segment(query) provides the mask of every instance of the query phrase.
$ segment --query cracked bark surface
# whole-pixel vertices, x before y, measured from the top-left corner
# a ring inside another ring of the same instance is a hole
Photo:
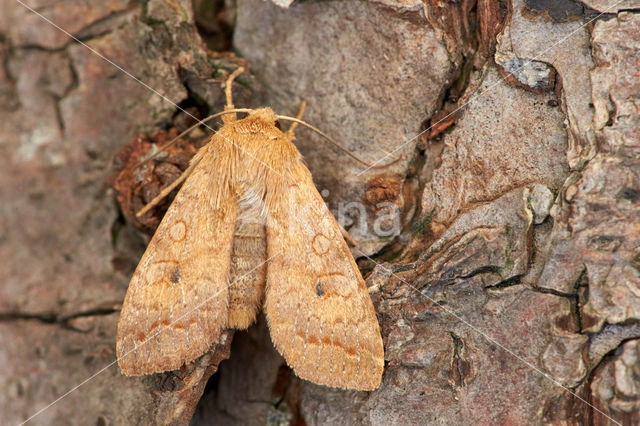
[[[371,393],[324,388],[296,378],[273,348],[263,319],[246,332],[226,333],[222,343],[181,371],[138,378],[125,378],[114,364],[116,323],[129,279],[156,222],[134,222],[137,198],[118,204],[110,184],[124,152],[129,157],[189,125],[191,118],[15,2],[1,0],[0,9],[0,357],[5,367],[0,374],[0,417],[2,424],[19,424],[46,407],[28,424],[188,424],[308,424],[548,423],[637,424],[640,420],[639,361],[640,319],[640,130],[639,108],[640,6],[631,1],[551,2],[529,0],[460,2],[375,1],[343,2],[237,0],[212,11],[198,4],[199,22],[189,1],[32,2],[28,4],[190,113],[201,116],[223,109],[221,80],[240,63],[249,68],[234,90],[236,107],[272,106],[278,113],[294,115],[301,100],[309,102],[305,118],[370,163],[395,149],[400,160],[385,168],[366,170],[303,129],[295,141],[333,212],[344,212],[344,224],[358,243],[359,264],[370,288],[382,329],[386,362],[382,386]],[[194,150],[183,146],[159,161],[153,176],[135,193],[150,197],[182,170]],[[400,220],[400,231],[382,238],[373,231],[381,201],[398,206],[389,221]],[[236,54],[211,52],[203,40],[216,39],[210,45],[232,45]],[[366,206],[360,211],[343,207],[354,200]],[[233,27],[232,40],[215,35]],[[429,123],[435,129],[415,138]],[[206,25],[202,15],[220,20]],[[116,187],[132,187],[134,177]]]

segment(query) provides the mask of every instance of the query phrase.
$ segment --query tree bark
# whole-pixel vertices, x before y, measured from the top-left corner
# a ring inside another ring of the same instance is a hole
[[[332,1],[242,0],[224,2],[152,1],[27,2],[34,12],[14,0],[0,1],[0,357],[5,367],[0,374],[2,424],[241,424],[543,424],[637,424],[640,420],[640,134],[638,69],[640,53],[640,4],[633,1],[545,2],[530,0],[440,2],[409,0]],[[132,167],[150,150],[200,118],[224,108],[223,80],[240,65],[246,68],[233,89],[236,108],[270,106],[279,114],[295,115],[302,100],[308,104],[304,119],[336,139],[344,148],[376,167],[366,168],[300,126],[295,141],[330,208],[357,243],[352,249],[371,292],[383,335],[386,364],[381,388],[371,392],[331,389],[298,379],[273,347],[264,317],[247,331],[229,332],[208,353],[179,371],[142,377],[123,377],[115,362],[115,329],[129,279],[168,201],[143,222],[133,213],[182,171],[207,136],[200,131],[194,146],[184,139],[143,174]]]

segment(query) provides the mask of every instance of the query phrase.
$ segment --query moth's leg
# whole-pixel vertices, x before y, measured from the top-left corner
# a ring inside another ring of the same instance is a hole
[[[201,157],[195,157],[187,169],[174,181],[166,187],[150,202],[144,206],[141,210],[136,213],[136,217],[140,217],[143,215],[156,205],[163,199],[172,191],[185,180],[187,179],[194,169],[197,164],[199,164]]]
[[[234,79],[241,73],[245,71],[243,67],[239,67],[234,71],[231,74],[227,79],[225,83],[225,90],[226,104],[224,108],[225,111],[235,109],[232,100],[232,87]],[[225,123],[236,121],[237,117],[235,113],[223,115],[222,120]]]
[[[342,236],[348,244],[355,247],[357,244],[357,243],[350,235],[346,229],[340,224],[339,224]]]
[[[294,131],[298,124],[298,123],[294,121],[292,123],[290,127],[285,134],[288,140],[293,141],[295,138]],[[302,101],[300,105],[300,108],[297,116],[296,117],[297,120],[301,120],[302,116],[303,116],[306,105],[306,101]]]

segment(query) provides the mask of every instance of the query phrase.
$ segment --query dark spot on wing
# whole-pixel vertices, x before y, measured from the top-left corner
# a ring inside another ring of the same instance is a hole
[[[179,266],[176,266],[173,271],[171,276],[170,280],[173,285],[175,285],[179,282],[180,278],[180,271]]]
[[[621,190],[619,194],[621,197],[633,202],[637,202],[640,201],[640,190],[638,189],[633,188],[629,187],[626,187]]]
[[[324,292],[324,290],[322,286],[322,282],[319,280],[317,280],[316,287],[316,295],[319,297],[323,296]]]

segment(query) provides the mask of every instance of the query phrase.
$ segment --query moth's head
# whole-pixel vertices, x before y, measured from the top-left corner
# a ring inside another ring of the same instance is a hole
[[[258,120],[264,121],[270,125],[274,125],[277,121],[277,116],[271,108],[267,107],[257,109],[250,113],[247,118],[252,118]]]

